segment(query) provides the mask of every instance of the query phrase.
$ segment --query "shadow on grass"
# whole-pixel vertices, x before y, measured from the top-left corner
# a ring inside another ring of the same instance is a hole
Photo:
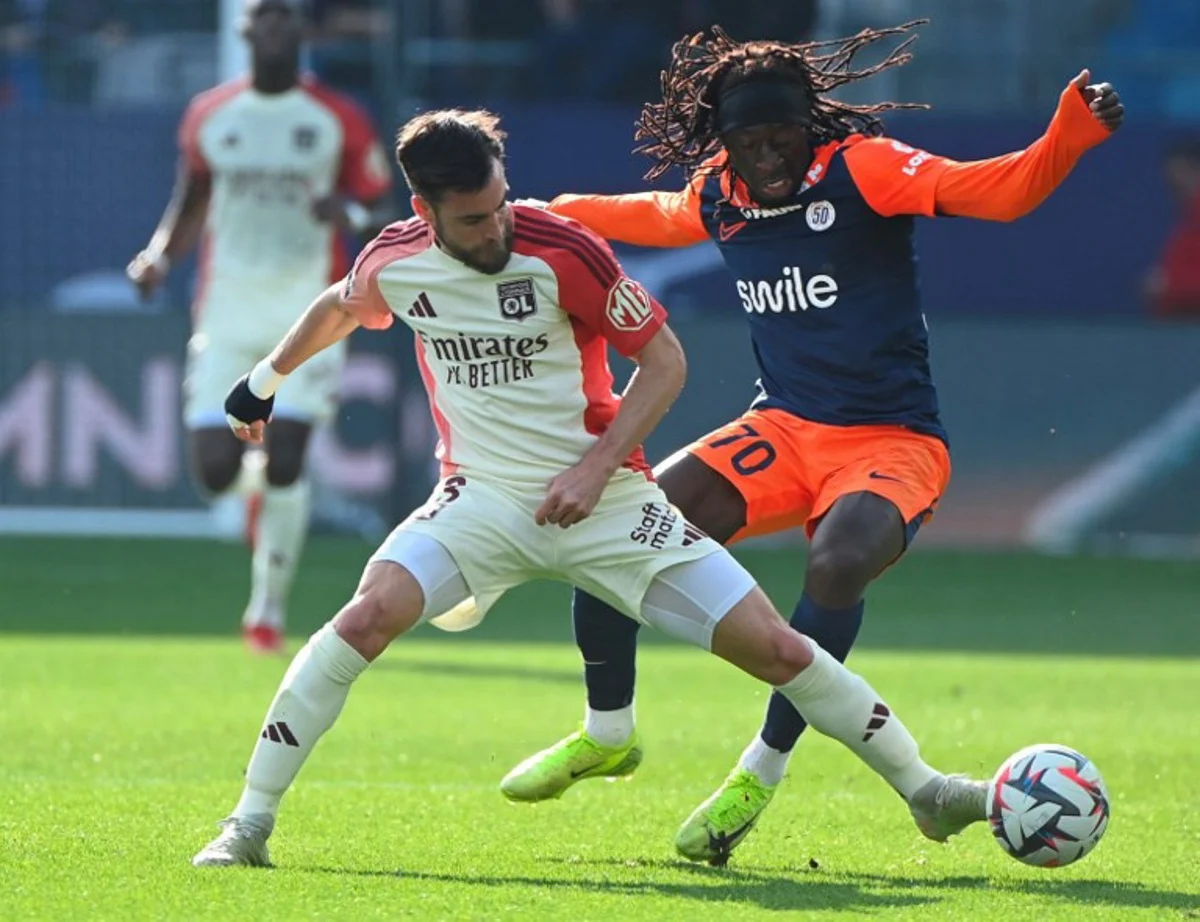
[[[848,873],[837,876],[870,888],[953,890],[985,890],[994,892],[1026,894],[1035,897],[1060,899],[1071,903],[1113,907],[1174,909],[1181,911],[1200,910],[1200,895],[1152,888],[1136,883],[1093,879],[1056,880],[1043,878],[1014,881],[1010,880],[995,881],[979,876],[959,876],[940,878],[895,877],[883,875]]]
[[[787,873],[764,873],[748,870],[718,869],[679,862],[645,860],[597,862],[557,860],[558,864],[580,866],[606,864],[638,873],[642,879],[614,880],[607,871],[600,878],[548,877],[439,873],[405,869],[385,870],[318,867],[296,867],[297,871],[341,876],[388,877],[426,882],[494,888],[518,886],[554,890],[588,890],[615,896],[655,895],[714,903],[745,903],[772,910],[810,910],[829,909],[866,911],[925,906],[940,901],[936,896],[911,893],[872,893],[858,883],[825,879],[799,871]]]
[[[538,877],[444,873],[402,869],[391,870],[319,867],[295,868],[302,872],[369,877],[392,877],[438,883],[494,887],[521,886],[567,890],[582,889],[621,895],[653,894],[712,902],[741,902],[773,910],[834,909],[863,911],[928,905],[944,901],[937,892],[962,891],[1026,895],[1040,900],[1050,898],[1081,906],[1176,910],[1190,917],[1200,911],[1200,895],[1152,888],[1136,883],[1090,879],[1053,880],[1049,879],[995,880],[981,876],[923,877],[853,873],[832,873],[795,867],[715,868],[678,861],[651,859],[639,860],[542,858],[543,862],[569,868],[598,871],[601,877]],[[616,870],[638,879],[620,880],[612,878]]]

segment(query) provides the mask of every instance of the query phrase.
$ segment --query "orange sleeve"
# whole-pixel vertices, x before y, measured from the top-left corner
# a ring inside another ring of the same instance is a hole
[[[848,149],[845,155],[847,165],[867,204],[879,214],[890,217],[901,214],[962,216],[999,221],[1013,221],[1037,208],[1069,174],[1084,152],[1104,141],[1111,133],[1094,117],[1077,87],[1070,85],[1063,91],[1055,114],[1046,132],[1026,149],[986,160],[959,162],[882,138],[866,140]]]
[[[684,247],[707,240],[709,236],[700,217],[700,189],[705,177],[698,175],[683,190],[676,192],[650,192],[615,195],[560,195],[549,203],[548,210],[556,214],[573,219],[608,240],[649,247]]]

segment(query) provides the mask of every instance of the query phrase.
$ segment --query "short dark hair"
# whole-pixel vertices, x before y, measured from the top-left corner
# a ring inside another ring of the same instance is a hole
[[[504,161],[506,132],[499,128],[499,117],[485,110],[450,109],[426,112],[412,118],[398,132],[395,153],[408,185],[413,193],[434,203],[449,191],[476,191],[486,185],[493,173],[495,161]]]

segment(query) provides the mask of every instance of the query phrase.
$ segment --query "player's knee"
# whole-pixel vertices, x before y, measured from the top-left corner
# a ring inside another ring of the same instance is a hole
[[[422,591],[410,574],[405,571],[399,577],[374,580],[366,578],[353,599],[335,616],[334,625],[339,636],[369,661],[375,659],[394,639],[414,626],[421,616],[424,602]]]
[[[240,455],[228,455],[224,456],[212,454],[200,458],[196,466],[195,476],[200,487],[206,492],[213,495],[219,495],[230,489],[236,481],[240,471],[241,463]]]
[[[792,680],[812,662],[811,647],[801,634],[781,623],[779,629],[773,632],[764,649],[764,659],[761,665],[761,672],[757,677],[773,686],[782,685]]]
[[[266,480],[269,486],[276,487],[287,487],[298,481],[303,473],[304,463],[303,453],[288,451],[271,451],[268,455],[265,471]]]
[[[809,556],[806,573],[806,591],[818,604],[836,609],[854,606],[873,577],[874,564],[868,552],[852,543],[848,542],[813,548]]]

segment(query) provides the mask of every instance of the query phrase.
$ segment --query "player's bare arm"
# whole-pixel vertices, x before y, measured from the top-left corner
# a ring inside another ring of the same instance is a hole
[[[127,266],[126,273],[143,298],[148,298],[164,280],[173,264],[186,255],[199,239],[205,223],[212,188],[211,175],[194,172],[185,161],[181,161],[171,198],[149,243]]]
[[[285,378],[313,356],[339,342],[360,325],[343,304],[340,283],[330,287],[315,300],[268,357],[235,384],[226,400],[225,408],[230,425],[238,439],[254,444],[260,444],[273,407],[274,395]]]
[[[686,378],[686,360],[681,344],[669,327],[664,325],[634,357],[637,366],[623,394],[620,408],[611,425],[578,464],[559,475],[551,482],[546,498],[534,516],[538,524],[556,524],[565,529],[586,518],[596,506],[606,484],[636,446],[642,443],[663,417],[682,389]]]

